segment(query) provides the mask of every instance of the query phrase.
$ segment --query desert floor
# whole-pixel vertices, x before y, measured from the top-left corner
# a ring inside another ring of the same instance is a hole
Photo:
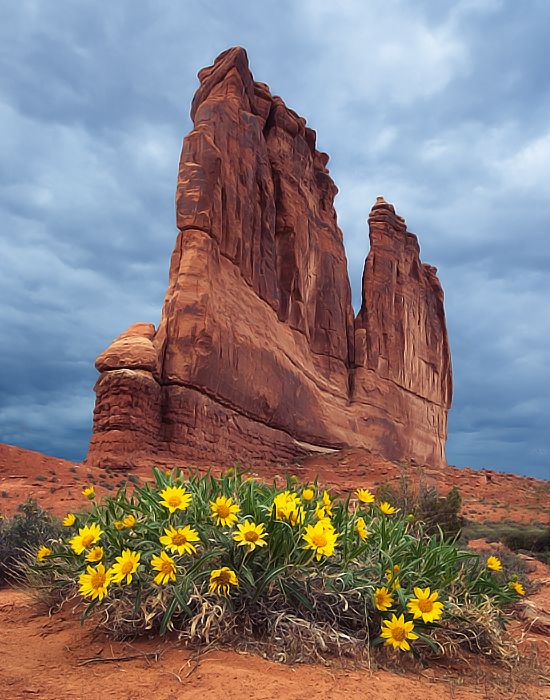
[[[369,668],[343,668],[336,665],[282,665],[254,656],[217,648],[199,651],[185,647],[174,638],[142,638],[129,642],[114,642],[88,622],[80,627],[81,604],[76,600],[55,612],[48,611],[19,589],[0,588],[0,624],[4,634],[0,650],[0,698],[18,699],[35,697],[46,700],[115,698],[119,700],[177,700],[185,698],[309,700],[358,698],[369,700],[517,699],[544,700],[550,699],[550,568],[532,561],[532,577],[539,582],[539,590],[523,603],[509,632],[519,641],[525,658],[521,667],[511,671],[475,657],[460,661],[434,662],[423,668],[401,655],[384,654]],[[122,477],[14,447],[0,445],[0,510],[5,517],[29,496],[36,498],[40,506],[60,516],[86,507],[86,500],[81,494],[82,488],[95,481],[98,494],[107,493]],[[420,478],[429,480],[444,494],[454,483],[460,488],[465,516],[479,521],[507,519],[522,522],[547,522],[550,499],[550,482],[491,472],[452,469],[421,471]],[[418,480],[419,472],[414,466],[400,467],[374,458],[365,451],[352,449],[329,455],[316,457],[291,465],[290,469],[301,481],[312,480],[318,473],[321,484],[326,481],[334,492],[360,487],[374,489],[385,481],[398,479],[405,471]],[[269,468],[259,474],[269,479],[284,477],[284,469]],[[141,481],[151,478],[149,472],[134,471]],[[477,541],[476,548],[490,547],[482,541]]]

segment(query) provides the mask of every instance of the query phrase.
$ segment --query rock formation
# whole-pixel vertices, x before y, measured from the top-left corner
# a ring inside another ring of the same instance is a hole
[[[248,464],[284,461],[318,447],[363,446],[391,460],[410,458],[433,465],[444,464],[447,413],[451,399],[451,368],[441,289],[434,268],[420,263],[418,242],[391,206],[379,198],[369,217],[371,248],[365,264],[362,307],[354,320],[344,247],[333,204],[337,190],[326,168],[328,156],[315,150],[316,133],[264,85],[253,81],[244,48],[233,48],[221,54],[212,66],[199,72],[200,85],[192,104],[193,131],[185,138],[180,162],[176,200],[178,238],[171,261],[169,283],[159,328],[141,322],[132,326],[98,357],[94,430],[86,463],[122,468],[145,463],[203,462]]]

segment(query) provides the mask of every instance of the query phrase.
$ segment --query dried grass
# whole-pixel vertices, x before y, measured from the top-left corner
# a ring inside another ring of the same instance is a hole
[[[283,663],[332,663],[371,668],[375,658],[385,667],[386,649],[369,649],[369,643],[379,625],[379,620],[369,620],[369,624],[357,622],[366,618],[358,603],[334,592],[316,591],[309,596],[312,610],[299,605],[292,607],[278,589],[273,588],[256,602],[244,595],[233,602],[195,590],[188,602],[193,616],[177,613],[172,616],[167,629],[192,646],[201,648],[205,646],[230,647],[238,651],[249,652]],[[525,659],[517,644],[502,627],[499,613],[488,600],[481,608],[470,605],[453,606],[449,612],[454,616],[431,630],[430,637],[439,650],[437,655],[427,643],[416,642],[417,660],[427,663],[445,659],[469,665],[473,655],[484,658],[502,669],[517,670]],[[169,601],[166,588],[148,591],[136,613],[134,601],[128,597],[113,599],[94,611],[95,624],[119,640],[158,632]],[[402,664],[404,655],[400,653],[399,658]]]

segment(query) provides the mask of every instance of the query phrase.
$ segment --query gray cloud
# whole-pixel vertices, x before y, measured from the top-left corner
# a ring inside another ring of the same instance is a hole
[[[457,466],[486,467],[550,478],[548,432],[549,267],[550,263],[550,76],[548,60],[550,5],[537,1],[526,7],[511,0],[375,0],[296,0],[257,2],[250,0],[119,1],[115,5],[87,0],[42,3],[31,0],[0,2],[0,281],[1,365],[0,440],[80,461],[84,457],[91,428],[95,356],[134,321],[158,322],[167,282],[169,258],[175,241],[174,196],[181,140],[191,127],[188,113],[199,70],[230,45],[246,46],[254,75],[299,112],[318,133],[318,147],[331,155],[329,169],[340,190],[336,204],[345,238],[355,305],[359,305],[362,268],[368,249],[366,217],[378,194],[393,202],[421,243],[423,261],[437,266],[444,290],[455,377],[455,399],[449,422],[448,460]]]

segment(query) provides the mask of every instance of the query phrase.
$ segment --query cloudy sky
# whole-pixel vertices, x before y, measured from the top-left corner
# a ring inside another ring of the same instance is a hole
[[[354,304],[358,308],[363,261],[369,249],[366,218],[378,194],[393,203],[420,241],[422,261],[436,266],[444,289],[454,374],[454,404],[449,416],[448,463],[461,467],[487,468],[550,479],[550,303],[550,2],[544,0],[145,0],[0,0],[0,441],[81,462],[91,434],[96,356],[134,321],[159,322],[175,237],[174,197],[181,140],[192,126],[188,115],[199,71],[229,46],[244,45],[256,80],[265,82],[318,132],[318,148],[330,153],[329,171],[340,189],[336,205],[346,244]]]

